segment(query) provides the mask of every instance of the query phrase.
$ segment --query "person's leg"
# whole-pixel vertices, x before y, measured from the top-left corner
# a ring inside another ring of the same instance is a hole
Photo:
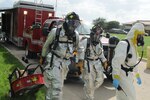
[[[95,64],[94,68],[96,77],[95,80],[95,89],[99,88],[103,83],[104,79],[104,74],[102,68],[101,69],[102,66],[100,62],[99,62]]]
[[[63,82],[62,73],[62,69],[59,67],[54,67],[53,70],[53,76],[52,81],[52,85],[51,85],[53,90],[52,93],[52,100],[62,100],[62,92]]]
[[[85,95],[84,99],[85,98],[87,100],[94,100],[94,90],[95,92],[94,85],[94,80],[92,75],[92,71],[93,71],[91,67],[90,69],[90,73],[88,72],[87,65],[86,67],[83,71],[83,75],[82,73],[84,82],[84,88],[83,88]]]
[[[51,70],[45,70],[44,74],[44,78],[46,89],[46,91],[45,100],[51,100],[52,95],[51,97],[52,93],[52,90],[53,92],[52,88],[51,84],[52,86],[51,81],[52,83],[52,77],[50,73],[51,73]]]
[[[60,66],[60,62],[55,59],[55,60],[51,69],[49,69],[45,70],[44,74],[45,84],[46,88],[47,86],[46,99],[47,100],[62,100],[62,90],[63,84],[62,80],[63,82],[62,73],[62,68]]]
[[[136,93],[133,83],[133,76],[130,72],[128,76],[125,76],[127,75],[123,72],[121,72],[121,73],[120,77],[121,75],[120,85],[122,89],[123,92],[120,93],[120,92],[117,94],[120,98],[122,94],[123,96],[122,95],[123,100],[136,100]],[[119,98],[118,100],[120,100]]]

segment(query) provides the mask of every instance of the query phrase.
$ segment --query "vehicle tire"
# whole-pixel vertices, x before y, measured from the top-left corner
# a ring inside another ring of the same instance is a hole
[[[15,95],[12,90],[11,91],[10,89],[8,94],[11,99],[16,97],[15,96]]]

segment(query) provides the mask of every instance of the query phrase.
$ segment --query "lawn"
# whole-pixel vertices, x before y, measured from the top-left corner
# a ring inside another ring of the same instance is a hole
[[[11,74],[13,70],[17,67],[20,69],[24,69],[24,66],[12,55],[4,48],[3,48],[0,43],[0,100],[9,100],[9,96],[8,96],[9,94],[10,86],[8,78],[9,74]],[[13,99],[16,100],[44,100],[44,86],[37,94],[33,95],[26,95],[19,98]],[[37,97],[36,98],[36,99],[33,98]]]
[[[145,45],[144,46],[144,53],[143,58],[147,58],[147,47],[150,46],[150,36],[144,36]],[[113,36],[117,36],[120,40],[125,38],[127,36],[123,34],[110,34]],[[141,54],[141,47],[138,47],[138,52],[140,56]]]

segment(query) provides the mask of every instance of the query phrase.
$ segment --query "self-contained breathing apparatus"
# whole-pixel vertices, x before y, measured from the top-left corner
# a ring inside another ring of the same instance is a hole
[[[93,46],[95,46],[99,44],[100,44],[101,48],[102,46],[102,42],[101,44],[100,37],[103,35],[101,35],[103,31],[103,30],[100,25],[96,25],[92,27],[90,35],[90,38],[87,38],[87,44],[85,53],[85,57],[84,57],[87,62],[88,70],[89,74],[90,73],[90,69],[89,60],[100,60],[102,62],[100,58],[99,57],[96,59],[91,59],[87,58],[91,56],[90,55],[91,50],[90,49],[90,45],[91,45],[93,52],[94,50],[94,55],[101,55],[102,51],[100,54],[96,54],[98,53],[93,49]]]
[[[70,14],[66,16],[65,21],[63,24],[63,27],[65,35],[67,39],[68,40],[63,41],[65,40],[61,40],[60,33],[62,29],[63,28],[58,28],[56,29],[56,33],[55,40],[51,43],[49,47],[50,47],[50,50],[52,54],[50,64],[50,68],[52,68],[53,60],[54,55],[59,58],[65,59],[68,60],[72,58],[63,58],[59,55],[56,53],[55,52],[55,51],[59,45],[59,44],[64,43],[68,44],[67,45],[67,48],[66,53],[70,51],[69,44],[73,44],[73,48],[74,47],[76,48],[79,41],[77,36],[76,38],[76,34],[75,30],[77,26],[76,22],[80,21],[79,20],[79,19],[78,15],[73,12],[71,13]]]
[[[141,57],[139,61],[134,65],[131,66],[127,64],[128,60],[129,57],[129,59],[132,58],[132,54],[128,54],[130,46],[129,41],[127,41],[128,45],[127,50],[127,56],[125,61],[125,65],[129,67],[130,68],[126,68],[122,66],[124,65],[121,65],[121,69],[122,69],[126,72],[126,76],[128,76],[128,72],[131,71],[132,72],[134,67],[136,67],[141,61],[142,60],[144,51],[144,46],[143,48],[144,44],[144,37],[142,35],[138,35],[137,40],[137,46],[142,46],[142,52],[141,50],[142,54],[141,52]]]
[[[133,68],[138,65],[141,61],[143,56],[143,53],[144,49],[143,48],[144,44],[144,40],[143,36],[139,36],[137,39],[137,46],[142,46],[142,52],[141,57],[137,64],[136,64],[132,66],[127,65],[128,59],[132,58],[132,54],[129,53],[130,48],[130,44],[128,40],[126,39],[121,41],[126,41],[128,45],[127,46],[127,50],[125,62],[126,66],[130,67],[128,68],[123,67],[123,65],[121,65],[121,69],[125,71],[127,76],[128,76],[128,72],[131,71],[133,71]],[[120,40],[116,37],[112,37],[109,39],[110,49],[109,59],[108,62],[109,60],[108,64],[109,66],[106,73],[105,74],[109,80],[110,78],[111,82],[113,80],[112,77],[112,69],[113,71],[111,64],[111,62],[113,58],[114,54],[114,50],[116,46]],[[120,86],[119,85],[117,89],[119,90],[122,90],[124,92]]]
[[[131,66],[127,64],[128,60],[128,59],[132,58],[132,54],[129,53],[130,48],[130,44],[128,40],[126,39],[125,39],[121,41],[126,41],[128,45],[127,48],[126,58],[125,61],[125,65],[129,67],[130,68],[126,68],[122,66],[124,65],[121,65],[121,69],[125,71],[127,76],[128,76],[128,72],[131,71],[133,71],[133,68],[138,65],[141,61],[143,57],[144,48],[143,50],[144,43],[144,39],[142,35],[139,35],[137,38],[137,46],[142,46],[142,51],[140,59],[137,63],[137,64]],[[111,37],[109,40],[110,48],[109,46],[110,49],[109,54],[109,58],[108,62],[109,60],[108,64],[109,66],[106,72],[105,71],[106,75],[109,75],[107,77],[112,80],[112,78],[110,77],[112,73],[112,69],[113,71],[111,64],[112,59],[114,55],[114,50],[116,46],[120,40],[116,37]]]
[[[61,28],[57,28],[56,31],[56,35],[55,40],[51,43],[49,47],[51,52],[52,52],[52,55],[50,63],[50,67],[52,67],[53,59],[54,55],[59,58],[61,58],[59,55],[54,52],[54,50],[56,50],[57,46],[58,48],[59,43],[68,43],[66,44],[70,43],[74,44],[75,47],[76,45],[76,36],[75,34],[72,38],[72,42],[67,41],[71,38],[67,38],[69,39],[66,41],[60,41],[59,39]],[[64,57],[63,59],[65,59]]]
[[[91,42],[95,47],[99,42],[100,44],[100,37],[102,36],[103,30],[99,24],[94,26],[93,26],[91,30],[90,36],[91,40]]]

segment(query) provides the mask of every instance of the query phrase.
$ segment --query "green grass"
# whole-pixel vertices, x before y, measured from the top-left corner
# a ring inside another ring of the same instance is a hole
[[[8,96],[10,88],[10,86],[8,78],[9,74],[11,74],[13,70],[17,67],[20,69],[24,69],[24,66],[12,55],[4,48],[3,48],[0,43],[0,100],[9,100],[9,96]],[[36,96],[32,95],[25,95],[19,98],[13,99],[16,100],[44,100],[44,93],[45,89],[44,87],[39,90],[37,94],[34,95]],[[36,99],[33,98],[37,97],[36,98]]]
[[[9,88],[9,82],[7,78],[8,78],[9,74],[11,74],[11,71],[15,69],[17,67],[24,68],[22,67],[23,65],[17,61],[14,57],[15,56],[13,56],[6,50],[1,46],[0,47],[0,88],[1,86],[0,92],[1,100],[6,100],[5,97],[6,96],[7,96],[10,86]]]
[[[150,46],[150,36],[144,36],[145,45],[144,46],[144,53],[143,58],[147,58],[147,47]],[[127,36],[124,34],[110,34],[113,36],[117,36],[120,40],[125,38]],[[140,56],[141,54],[141,47],[138,47],[138,52]]]

